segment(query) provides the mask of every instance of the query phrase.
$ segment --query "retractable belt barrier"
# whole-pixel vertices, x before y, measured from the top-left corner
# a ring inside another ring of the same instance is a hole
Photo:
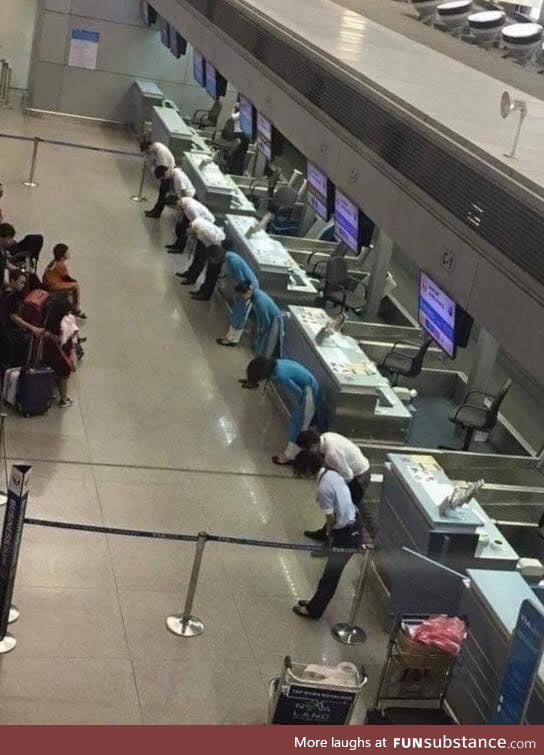
[[[365,632],[354,624],[355,617],[361,601],[371,549],[365,545],[357,549],[339,548],[325,548],[321,545],[312,545],[217,535],[201,532],[197,535],[133,529],[49,520],[25,516],[30,467],[13,467],[12,476],[22,473],[15,471],[25,469],[25,496],[12,494],[13,482],[10,486],[10,498],[6,512],[0,548],[0,577],[3,567],[9,566],[9,585],[0,583],[0,616],[6,616],[5,621],[0,626],[0,654],[12,650],[15,646],[15,639],[7,634],[8,614],[10,623],[18,618],[19,613],[11,604],[19,546],[22,535],[23,525],[34,526],[87,533],[195,543],[196,549],[184,606],[182,614],[169,616],[165,621],[170,632],[182,637],[192,637],[201,634],[204,629],[203,621],[191,615],[206,543],[219,543],[272,549],[337,554],[362,555],[360,576],[348,622],[333,626],[332,635],[343,644],[356,644],[365,641]]]
[[[52,139],[35,136],[33,137],[7,133],[0,133],[0,138],[12,139],[21,141],[32,142],[33,148],[28,179],[22,183],[29,188],[36,188],[40,185],[35,181],[39,146],[41,143],[84,150],[104,153],[129,157],[137,157],[141,159],[141,153],[128,151],[112,148],[100,147],[92,145],[87,145]],[[130,198],[134,201],[143,202],[145,198],[142,193],[145,180],[145,172],[146,166],[144,158],[142,175],[140,187],[137,195]]]

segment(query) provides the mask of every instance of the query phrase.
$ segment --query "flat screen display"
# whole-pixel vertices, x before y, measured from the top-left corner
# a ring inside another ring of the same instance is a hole
[[[170,26],[170,49],[173,55],[178,59],[184,55],[185,55],[187,48],[187,41],[176,31]]]
[[[314,165],[308,161],[307,166],[308,196],[308,204],[321,219],[328,220],[334,211],[334,187],[325,174]]]
[[[259,133],[257,137],[257,145],[258,149],[268,161],[272,161],[272,146],[271,142],[266,139]]]
[[[160,34],[161,40],[164,45],[169,48],[170,46],[170,27],[168,23],[165,19],[161,17],[160,20]]]
[[[335,227],[337,238],[344,242],[352,251],[358,254],[360,250],[359,237],[359,208],[341,192],[336,191],[335,204]]]
[[[255,137],[254,128],[254,109],[252,104],[244,95],[239,97],[240,125],[242,131],[252,142]]]
[[[218,95],[217,88],[217,72],[214,66],[206,60],[206,89],[211,98],[216,99]]]
[[[425,273],[421,271],[420,276],[418,319],[422,327],[442,350],[451,358],[455,358],[457,346],[455,336],[456,322],[456,303]]]
[[[195,49],[193,51],[193,78],[200,86],[205,87],[206,85],[206,70],[205,61],[202,55]]]
[[[257,145],[260,152],[265,156],[268,161],[272,161],[272,125],[270,121],[259,112],[257,114]]]
[[[156,23],[157,19],[157,13],[152,6],[142,0],[140,4],[141,8],[141,14],[143,22],[148,26],[151,26]]]

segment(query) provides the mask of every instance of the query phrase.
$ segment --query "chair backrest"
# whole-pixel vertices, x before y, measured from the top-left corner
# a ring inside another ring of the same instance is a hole
[[[327,262],[325,279],[326,281],[326,285],[332,287],[341,286],[345,287],[349,281],[349,277],[347,260],[343,257],[335,257],[331,256]]]
[[[275,191],[272,200],[271,207],[275,212],[284,211],[292,211],[296,203],[298,195],[296,190],[288,186],[282,186]]]
[[[432,342],[432,338],[426,338],[421,345],[418,351],[415,355],[413,360],[412,371],[413,376],[419,375],[422,369],[423,364],[426,353]]]
[[[501,405],[510,389],[512,385],[512,380],[507,378],[494,398],[488,410],[489,417],[497,418]]]
[[[211,126],[216,126],[222,109],[223,102],[222,98],[218,98],[214,103],[208,113],[208,121]]]

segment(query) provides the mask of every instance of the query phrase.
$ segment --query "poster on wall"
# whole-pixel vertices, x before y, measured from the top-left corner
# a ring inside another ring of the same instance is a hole
[[[94,70],[96,68],[98,49],[100,38],[100,33],[95,31],[80,29],[72,29],[68,66],[84,68]]]

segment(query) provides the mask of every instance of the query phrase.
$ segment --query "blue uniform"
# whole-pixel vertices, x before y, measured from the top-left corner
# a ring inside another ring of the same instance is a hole
[[[320,429],[324,429],[322,422],[322,410],[319,384],[312,373],[296,361],[285,359],[278,359],[271,375],[271,381],[285,390],[295,399],[296,405],[292,412],[288,428],[289,443],[295,443],[299,433],[308,428],[315,416]]]
[[[271,358],[276,356],[281,357],[283,349],[284,329],[284,324],[283,313],[271,297],[260,289],[254,291],[251,298],[256,325],[255,351],[257,355],[262,355]]]
[[[259,282],[254,272],[245,260],[239,255],[232,251],[228,251],[225,256],[225,265],[229,276],[233,283],[233,287],[246,281],[250,282],[254,290],[259,289]],[[230,322],[231,327],[235,330],[241,330],[245,327],[247,319],[249,313],[250,303],[236,299],[231,313]]]

